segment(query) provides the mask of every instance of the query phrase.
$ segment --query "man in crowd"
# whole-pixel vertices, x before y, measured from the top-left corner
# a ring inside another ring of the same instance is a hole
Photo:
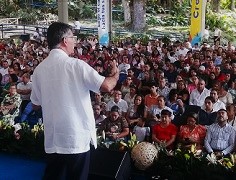
[[[208,153],[214,153],[217,157],[221,157],[230,153],[234,150],[235,146],[235,131],[233,127],[227,123],[228,118],[227,113],[228,112],[224,109],[220,109],[217,114],[217,123],[215,123],[209,126],[208,130],[207,128],[207,133],[205,139],[205,147]]]

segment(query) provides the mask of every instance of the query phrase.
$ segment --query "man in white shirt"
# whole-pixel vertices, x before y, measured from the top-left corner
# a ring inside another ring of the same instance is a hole
[[[22,113],[27,105],[30,101],[30,97],[32,88],[32,83],[30,81],[30,74],[26,73],[25,72],[22,76],[22,83],[21,81],[18,85],[17,83],[17,93],[21,95],[21,98],[22,100],[20,112]]]
[[[79,35],[81,27],[81,23],[79,21],[77,17],[76,16],[74,24],[75,34],[77,37]]]
[[[90,91],[98,92],[101,91],[111,91],[116,85],[119,75],[119,71],[116,66],[116,62],[111,62],[111,72],[107,78],[100,76],[96,70],[83,61],[69,56],[74,53],[74,48],[75,42],[71,26],[61,22],[55,22],[50,25],[47,31],[47,36],[48,46],[51,51],[46,59],[39,64],[34,71],[32,82],[31,100],[34,108],[36,110],[42,107],[44,128],[45,148],[48,160],[43,180],[60,179],[84,179],[88,179],[88,175],[90,158],[90,142],[92,142],[96,149],[96,136],[95,121],[90,96]]]
[[[213,89],[215,88],[211,89],[210,96],[213,97],[214,100],[213,105],[213,112],[215,112],[216,110],[216,112],[221,109],[226,109],[226,107],[224,103],[220,100],[219,101],[217,89]]]
[[[224,109],[220,109],[217,113],[217,123],[215,123],[209,126],[207,130],[207,132],[204,143],[205,145],[205,147],[208,153],[214,153],[217,157],[221,157],[230,153],[234,150],[235,144],[235,131],[233,127],[227,123],[228,116],[227,115],[227,111]]]
[[[190,105],[194,105],[202,107],[204,104],[205,98],[210,95],[210,91],[206,88],[205,87],[206,84],[204,80],[202,79],[200,79],[198,83],[197,88],[192,91],[190,95],[189,104]]]
[[[121,98],[122,96],[122,95],[121,91],[118,90],[114,92],[114,100],[112,100],[108,101],[106,108],[107,114],[105,115],[109,116],[110,111],[112,107],[116,105],[117,106],[119,107],[119,111],[121,111],[119,113],[124,117],[126,117],[126,114],[128,110],[128,105],[126,101]]]
[[[3,76],[7,74],[8,74],[8,69],[9,65],[7,60],[3,60],[5,61],[2,61],[2,69],[1,67],[0,72],[2,75]]]

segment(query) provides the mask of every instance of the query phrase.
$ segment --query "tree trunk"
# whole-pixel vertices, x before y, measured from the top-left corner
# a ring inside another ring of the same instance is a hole
[[[213,11],[218,13],[220,10],[220,0],[212,0],[212,3]]]
[[[125,24],[130,24],[131,22],[131,12],[129,4],[129,0],[122,0],[122,4],[124,11],[124,20]]]
[[[145,4],[145,0],[133,0],[133,10],[131,11],[132,13],[132,27],[134,31],[140,32],[144,30],[146,25],[146,13]]]
[[[235,8],[235,0],[231,0],[230,7],[230,8],[233,12]]]

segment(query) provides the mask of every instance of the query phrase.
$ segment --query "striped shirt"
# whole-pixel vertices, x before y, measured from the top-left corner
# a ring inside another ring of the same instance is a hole
[[[232,152],[235,146],[235,131],[233,127],[231,125],[227,124],[223,127],[219,126],[218,123],[216,123],[211,125],[210,125],[207,130],[207,133],[205,139],[205,147],[208,153],[212,153],[215,150],[222,151],[224,155],[228,154]]]

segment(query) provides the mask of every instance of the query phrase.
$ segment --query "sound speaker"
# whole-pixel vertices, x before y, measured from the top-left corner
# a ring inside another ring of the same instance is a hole
[[[121,152],[103,149],[99,149],[95,150],[91,150],[91,157],[89,175],[88,179],[91,180],[126,180],[130,179],[131,166],[131,162],[130,155],[128,152]]]
[[[20,37],[21,40],[24,41],[29,41],[30,39],[30,34],[21,34]]]

